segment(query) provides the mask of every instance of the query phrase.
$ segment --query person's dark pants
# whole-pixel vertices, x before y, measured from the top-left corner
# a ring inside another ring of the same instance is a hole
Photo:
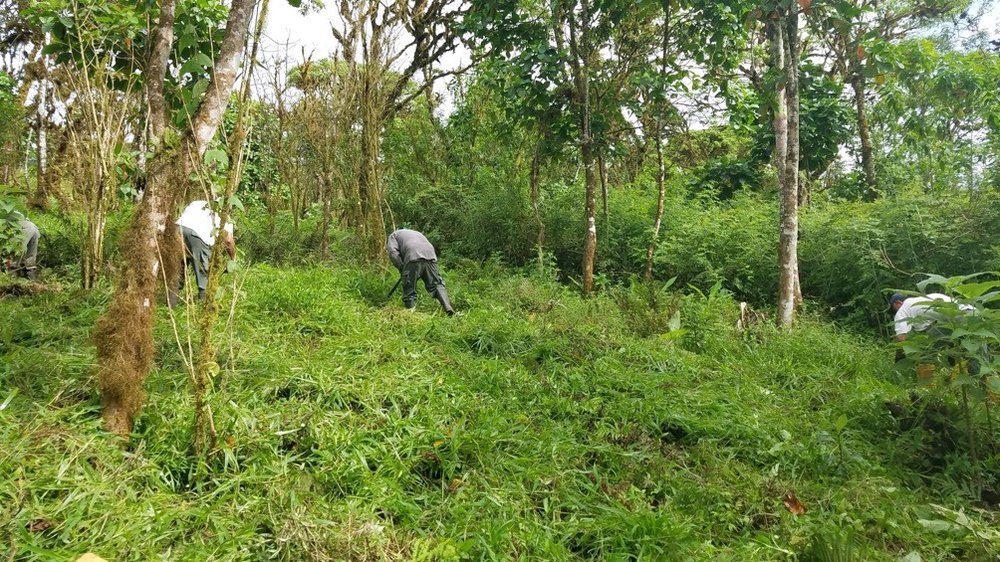
[[[434,296],[448,315],[452,315],[454,311],[449,301],[443,280],[438,271],[436,262],[427,260],[416,260],[403,265],[402,276],[402,295],[403,303],[406,308],[415,308],[417,295],[416,284],[418,279],[422,280],[428,293]]]
[[[180,227],[182,237],[184,244],[185,260],[185,268],[189,265],[193,266],[199,299],[204,299],[208,278],[208,269],[211,255],[212,247],[207,244],[192,230],[186,227]],[[176,295],[168,302],[171,307],[176,303]],[[182,289],[185,275],[180,278],[180,287]]]
[[[23,240],[22,249],[22,257],[20,258],[19,269],[23,277],[33,281],[37,279],[37,257],[39,236],[39,230],[34,224],[26,220],[21,220],[19,226],[21,227]]]
[[[947,340],[943,339],[951,336],[952,330],[938,326],[932,323],[926,330],[927,334],[934,338],[934,342],[933,347],[938,350],[942,350],[948,345]],[[976,376],[980,373],[981,365],[977,359],[971,358],[966,366],[970,375]],[[954,358],[949,355],[948,360],[949,365],[953,367],[957,365]],[[988,349],[984,348],[980,350],[986,357],[990,357]]]

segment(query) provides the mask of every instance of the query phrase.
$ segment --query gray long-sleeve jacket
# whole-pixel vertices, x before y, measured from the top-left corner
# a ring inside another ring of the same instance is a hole
[[[437,261],[437,257],[433,246],[421,232],[407,229],[399,229],[390,234],[387,241],[386,247],[390,260],[396,268],[401,270],[407,263],[417,260]]]

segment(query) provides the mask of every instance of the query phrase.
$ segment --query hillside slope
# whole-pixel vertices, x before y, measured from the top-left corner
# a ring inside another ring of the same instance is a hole
[[[883,346],[806,317],[792,334],[780,334],[764,323],[738,334],[736,304],[724,294],[682,296],[640,288],[611,290],[589,301],[547,279],[520,276],[489,264],[445,271],[460,316],[446,319],[423,294],[419,313],[409,313],[384,298],[393,281],[353,267],[328,266],[292,269],[256,266],[227,280],[243,284],[237,306],[220,332],[220,371],[212,400],[220,445],[207,477],[199,479],[187,453],[192,415],[189,383],[170,317],[163,309],[157,329],[159,368],[149,380],[149,401],[126,450],[101,429],[88,332],[107,299],[106,290],[83,295],[70,290],[0,301],[0,542],[16,560],[62,560],[89,550],[112,560],[479,560],[752,560],[821,559],[827,549],[869,560],[994,560],[996,513],[976,509],[963,492],[962,452],[948,450],[949,425],[903,424],[889,414],[885,401],[910,405],[906,389],[892,381],[891,359]],[[186,349],[186,308],[173,319]],[[951,525],[962,509],[969,522]]]

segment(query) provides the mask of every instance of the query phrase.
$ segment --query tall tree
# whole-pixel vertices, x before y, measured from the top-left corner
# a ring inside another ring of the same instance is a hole
[[[608,143],[610,124],[620,122],[623,109],[634,106],[639,94],[635,85],[661,72],[654,63],[661,49],[657,22],[666,17],[685,26],[684,33],[671,32],[675,47],[666,57],[672,73],[662,80],[667,84],[685,77],[675,70],[682,66],[701,66],[711,73],[728,65],[742,32],[740,24],[748,6],[742,2],[719,2],[703,0],[685,0],[681,2],[565,0],[549,2],[482,1],[475,1],[466,23],[474,38],[473,48],[492,47],[495,60],[506,69],[505,91],[517,116],[536,121],[541,112],[555,112],[559,118],[545,117],[549,123],[555,123],[558,137],[576,145],[583,174],[583,234],[581,271],[583,293],[593,291],[597,243],[596,200],[598,172],[595,168],[598,150]]]
[[[164,259],[171,262],[176,255],[163,247],[168,244],[162,235],[167,229],[167,221],[179,192],[185,189],[191,175],[197,168],[220,123],[239,69],[255,0],[233,0],[229,10],[224,34],[218,57],[213,63],[209,82],[192,120],[178,135],[167,135],[168,114],[164,90],[168,59],[173,40],[176,0],[161,0],[146,65],[145,89],[149,115],[150,146],[155,152],[148,165],[145,194],[124,237],[123,252],[124,260],[109,307],[98,321],[95,330],[97,349],[97,377],[101,391],[104,421],[109,430],[122,435],[129,434],[145,399],[143,384],[151,366],[153,346],[152,335],[158,279],[162,279]]]
[[[800,53],[799,20],[799,1],[788,2],[787,7],[778,5],[767,25],[772,39],[771,52],[777,78],[775,92],[775,162],[780,183],[778,264],[779,270],[778,307],[777,319],[780,326],[789,328],[794,321],[796,305],[799,299],[799,282],[797,242],[798,238],[799,126],[799,71]]]
[[[622,102],[618,95],[625,80],[647,59],[646,52],[619,50],[621,36],[614,35],[625,18],[649,19],[655,16],[655,5],[646,2],[637,6],[629,2],[595,2],[589,0],[523,4],[512,2],[474,2],[469,26],[473,31],[476,48],[490,46],[507,70],[506,85],[527,118],[535,119],[554,109],[559,116],[545,116],[548,123],[565,123],[569,130],[557,127],[563,139],[572,138],[578,149],[584,178],[582,259],[581,264],[582,290],[586,295],[593,290],[597,243],[596,198],[598,188],[597,149],[612,111],[621,111]],[[608,53],[617,53],[615,65],[608,65]]]
[[[816,9],[807,11],[808,19],[819,32],[819,38],[833,55],[834,67],[852,88],[856,127],[860,148],[860,161],[865,183],[865,197],[870,200],[878,198],[879,190],[869,114],[870,78],[888,70],[887,61],[871,56],[872,51],[887,43],[900,40],[928,24],[950,17],[965,14],[971,4],[970,0],[902,0],[891,2],[881,2],[877,0],[863,0],[857,1],[836,0],[816,5]]]
[[[461,20],[467,8],[465,1],[431,0],[384,2],[377,0],[343,0],[340,4],[341,25],[332,29],[349,69],[349,80],[354,86],[355,119],[360,131],[360,157],[358,161],[356,192],[350,194],[357,204],[348,206],[358,210],[352,219],[362,238],[369,257],[378,257],[384,252],[385,221],[385,200],[381,159],[383,134],[386,124],[402,109],[419,96],[431,90],[437,79],[465,70],[461,68],[435,70],[444,55],[454,50],[458,43]]]

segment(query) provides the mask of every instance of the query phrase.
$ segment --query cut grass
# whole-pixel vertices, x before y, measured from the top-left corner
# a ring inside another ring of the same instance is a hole
[[[850,550],[857,559],[892,560],[916,551],[926,560],[994,560],[996,515],[977,508],[963,492],[960,451],[933,475],[916,461],[936,444],[922,428],[903,430],[883,405],[886,400],[903,401],[907,391],[890,381],[890,358],[882,346],[807,317],[788,335],[761,324],[745,335],[735,332],[736,306],[724,294],[662,299],[663,311],[641,304],[641,291],[619,289],[586,301],[547,279],[527,277],[489,265],[445,271],[461,317],[445,318],[425,294],[415,315],[383,300],[393,281],[351,266],[284,269],[261,265],[249,269],[233,324],[220,326],[220,371],[212,399],[221,445],[203,480],[188,453],[193,413],[188,381],[165,309],[157,326],[158,368],[148,381],[149,400],[128,448],[101,430],[89,331],[108,293],[61,292],[0,300],[0,367],[0,447],[0,541],[17,560],[63,560],[89,550],[112,560],[405,560],[514,559],[577,560],[776,560],[809,557],[824,549]],[[968,515],[968,530],[925,523],[947,519],[933,504]],[[808,510],[796,517],[781,502],[792,491]],[[664,333],[673,306],[681,311],[681,330]],[[842,414],[849,422],[838,434],[835,422]]]

